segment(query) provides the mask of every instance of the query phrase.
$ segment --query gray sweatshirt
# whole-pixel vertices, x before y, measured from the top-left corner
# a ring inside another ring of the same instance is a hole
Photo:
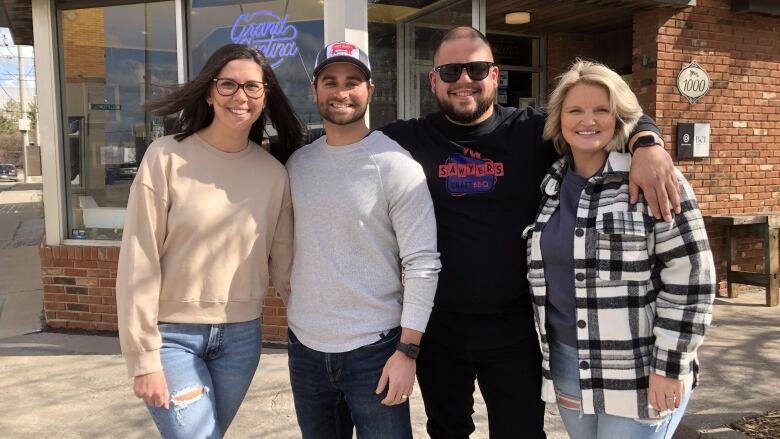
[[[289,327],[304,346],[323,352],[346,352],[378,341],[381,334],[399,325],[424,332],[432,309],[440,265],[436,244],[436,226],[432,202],[422,168],[401,146],[380,132],[374,132],[357,143],[338,147],[328,146],[325,136],[295,152],[287,163],[294,211],[294,259],[287,313]]]

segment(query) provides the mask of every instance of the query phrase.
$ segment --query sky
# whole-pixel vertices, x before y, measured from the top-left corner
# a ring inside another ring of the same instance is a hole
[[[4,106],[7,101],[11,98],[17,101],[19,100],[19,74],[17,54],[17,47],[13,42],[11,35],[8,28],[0,28],[0,107]],[[35,73],[32,46],[21,46],[24,60],[24,76],[26,79],[26,101],[29,102],[33,101],[35,96]]]

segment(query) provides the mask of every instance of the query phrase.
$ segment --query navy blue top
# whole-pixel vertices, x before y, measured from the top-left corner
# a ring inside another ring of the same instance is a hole
[[[554,340],[577,348],[576,325],[576,311],[574,277],[574,243],[575,223],[579,199],[588,179],[578,175],[570,168],[564,176],[560,191],[559,207],[552,215],[543,230],[540,241],[547,289],[546,309],[547,331]]]

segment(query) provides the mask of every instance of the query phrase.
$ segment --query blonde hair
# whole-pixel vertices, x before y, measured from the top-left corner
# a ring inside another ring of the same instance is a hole
[[[560,76],[558,84],[550,96],[548,107],[548,114],[543,133],[543,139],[552,141],[556,149],[560,154],[565,155],[570,153],[570,147],[563,136],[561,126],[561,117],[563,102],[570,89],[576,85],[582,83],[602,87],[606,90],[609,97],[611,111],[616,117],[616,125],[613,137],[604,148],[607,152],[616,151],[623,151],[630,134],[643,113],[635,94],[619,75],[608,67],[598,63],[577,59],[568,71]]]

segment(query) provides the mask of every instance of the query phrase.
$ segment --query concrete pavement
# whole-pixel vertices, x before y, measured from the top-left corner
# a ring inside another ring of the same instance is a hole
[[[133,438],[154,437],[157,433],[143,406],[133,396],[118,349],[117,338],[44,332],[0,340],[0,388],[5,389],[0,403],[0,436],[15,438],[38,437],[74,438],[111,437]],[[763,292],[745,293],[738,299],[717,299],[714,323],[700,352],[702,366],[701,383],[690,404],[676,438],[705,437],[715,439],[748,438],[742,434],[721,426],[780,408],[780,335],[777,327],[780,320],[780,307],[768,308],[763,305]],[[228,436],[235,438],[296,438],[301,436],[297,430],[284,350],[265,349],[253,384]],[[424,437],[424,414],[420,397],[417,390],[411,398],[415,437]],[[474,420],[478,430],[472,438],[487,438],[486,410],[477,390]],[[561,439],[566,437],[559,420],[553,413],[548,413],[546,422],[550,439]]]
[[[41,330],[40,318],[43,298],[40,269],[37,247],[43,235],[44,226],[41,199],[41,184],[17,184],[1,183],[0,189],[0,339],[12,336]]]
[[[0,388],[5,389],[0,401],[0,436],[12,438],[92,438],[96,437],[145,438],[158,436],[145,407],[132,395],[131,384],[119,352],[117,338],[44,332],[0,340]],[[250,438],[293,439],[299,437],[288,374],[286,350],[266,348],[263,352],[260,365],[249,392],[228,434],[231,438]],[[419,388],[410,397],[415,437],[427,437],[424,430],[425,418]],[[474,420],[478,431],[471,437],[488,439],[486,411],[483,401],[477,389]],[[556,415],[547,413],[548,438],[563,439],[567,437]]]

